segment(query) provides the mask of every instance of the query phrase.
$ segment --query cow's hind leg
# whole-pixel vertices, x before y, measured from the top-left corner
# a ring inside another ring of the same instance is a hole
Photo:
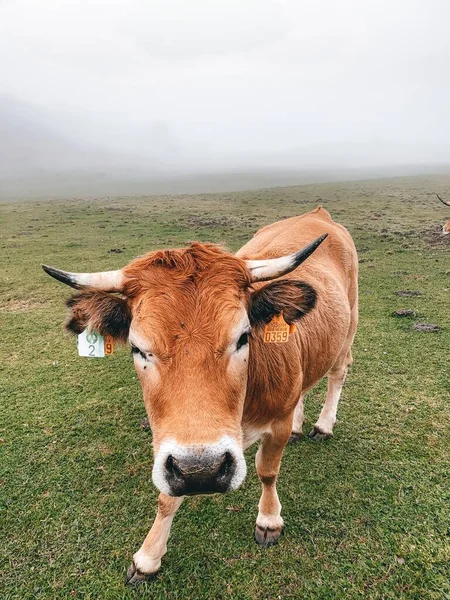
[[[336,422],[337,410],[343,386],[348,372],[348,368],[352,362],[351,350],[349,349],[344,358],[339,359],[328,373],[328,387],[326,400],[321,412],[318,420],[309,435],[309,437],[317,441],[329,439],[333,436],[333,428]]]
[[[277,543],[284,527],[283,520],[281,516],[281,507],[276,488],[276,483],[279,471],[283,451],[291,433],[292,417],[288,420],[274,425],[270,433],[264,434],[256,456],[256,468],[262,484],[262,494],[258,506],[259,510],[256,522],[255,537],[257,543],[263,546],[268,546]]]
[[[156,517],[151,529],[138,552],[134,554],[132,563],[127,571],[126,580],[127,584],[135,584],[152,578],[159,571],[161,564],[161,559],[166,552],[167,548],[166,544],[170,533],[171,524],[175,514],[183,500],[183,497],[171,497],[161,493],[158,499],[158,508]]]
[[[292,432],[288,441],[290,443],[295,443],[299,441],[302,437],[302,431],[304,419],[304,400],[305,394],[301,394],[295,409],[292,430]]]

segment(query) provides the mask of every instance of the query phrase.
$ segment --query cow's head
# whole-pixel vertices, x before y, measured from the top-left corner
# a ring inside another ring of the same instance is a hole
[[[69,317],[66,328],[77,334],[87,328],[129,342],[153,433],[154,455],[153,481],[160,491],[170,495],[222,492],[237,488],[245,478],[246,467],[242,449],[241,421],[246,391],[249,354],[249,343],[252,333],[282,311],[287,322],[298,320],[315,306],[315,292],[308,284],[294,280],[277,280],[257,289],[252,286],[253,282],[274,279],[293,270],[314,251],[326,236],[326,234],[302,250],[289,256],[267,260],[243,260],[213,245],[195,243],[187,248],[152,252],[133,261],[121,270],[98,273],[70,273],[43,266],[48,275],[81,290],[68,301]]]

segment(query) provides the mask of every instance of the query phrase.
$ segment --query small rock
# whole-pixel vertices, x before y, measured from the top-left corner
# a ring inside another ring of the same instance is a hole
[[[418,322],[414,323],[413,328],[415,331],[426,332],[437,332],[442,331],[440,327],[436,325],[428,323],[423,323]]]
[[[108,253],[115,253],[119,254],[123,252],[124,251],[120,248],[110,248],[112,249],[108,250]]]

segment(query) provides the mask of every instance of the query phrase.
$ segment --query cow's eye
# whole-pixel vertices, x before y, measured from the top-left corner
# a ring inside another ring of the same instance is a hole
[[[151,354],[147,354],[135,346],[133,345],[131,345],[131,351],[133,355],[140,355],[144,360],[148,361]]]
[[[247,331],[243,333],[238,340],[236,345],[236,349],[237,351],[244,346],[248,344],[249,338],[249,332]]]

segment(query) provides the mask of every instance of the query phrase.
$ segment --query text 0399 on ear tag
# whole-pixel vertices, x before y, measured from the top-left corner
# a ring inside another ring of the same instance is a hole
[[[103,336],[97,332],[90,331],[86,329],[82,333],[78,335],[77,339],[78,355],[84,357],[93,357],[102,358],[105,356],[113,354],[114,346],[112,337],[108,335]]]

